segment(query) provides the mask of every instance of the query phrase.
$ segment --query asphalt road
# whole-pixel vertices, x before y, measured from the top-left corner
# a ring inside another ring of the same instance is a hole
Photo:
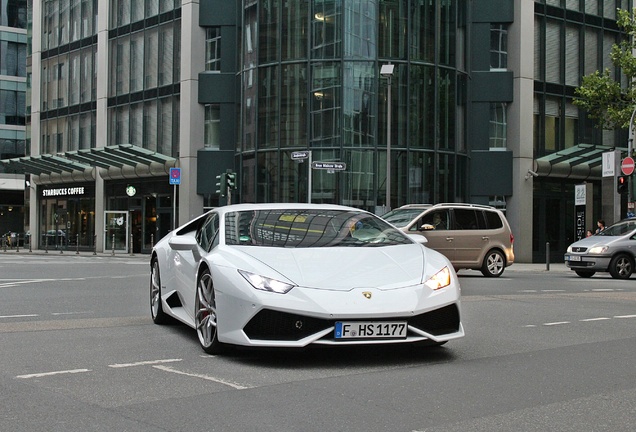
[[[227,356],[207,356],[200,348],[194,331],[181,325],[155,326],[148,315],[148,256],[119,257],[65,254],[31,254],[0,251],[0,431],[350,431],[577,431],[632,431],[636,409],[636,281],[618,281],[602,274],[583,280],[556,264],[548,271],[541,265],[513,265],[498,279],[483,278],[478,272],[460,271],[465,338],[431,349],[401,346],[293,351],[239,351]]]

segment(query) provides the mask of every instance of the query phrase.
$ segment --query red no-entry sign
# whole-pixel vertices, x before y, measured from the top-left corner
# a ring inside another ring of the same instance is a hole
[[[633,158],[628,156],[629,157],[624,158],[621,163],[621,170],[624,175],[630,175],[634,172],[635,168],[635,163]]]

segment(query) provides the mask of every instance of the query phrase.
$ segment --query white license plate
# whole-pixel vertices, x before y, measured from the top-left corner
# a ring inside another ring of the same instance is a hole
[[[581,261],[581,257],[579,256],[568,256],[568,260],[571,261]]]
[[[402,321],[378,322],[345,322],[335,322],[335,339],[363,339],[386,338],[406,338],[407,334],[407,323]]]

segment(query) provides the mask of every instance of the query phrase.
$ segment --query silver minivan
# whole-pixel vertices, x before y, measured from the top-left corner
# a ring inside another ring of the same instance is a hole
[[[427,240],[427,246],[444,254],[451,262],[456,269],[471,269],[480,270],[485,277],[499,277],[506,267],[514,263],[514,253],[513,249],[514,237],[507,220],[501,211],[491,206],[458,203],[432,204],[412,204],[403,206],[387,213],[381,217],[406,233],[424,235]]]

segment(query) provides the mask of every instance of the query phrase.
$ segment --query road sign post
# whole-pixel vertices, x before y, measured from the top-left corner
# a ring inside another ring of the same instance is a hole
[[[176,205],[177,195],[177,185],[180,185],[181,181],[181,168],[170,168],[169,173],[169,184],[173,186],[173,208],[172,229],[174,230],[176,227],[176,209],[177,203]]]

